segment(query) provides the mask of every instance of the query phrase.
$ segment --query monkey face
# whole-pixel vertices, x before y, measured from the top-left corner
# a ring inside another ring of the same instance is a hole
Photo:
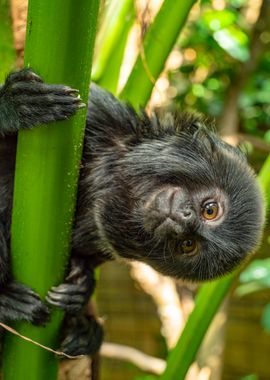
[[[138,145],[125,155],[119,163],[119,171],[117,175],[117,196],[112,192],[108,197],[103,214],[111,223],[105,223],[105,232],[115,252],[122,257],[144,261],[165,275],[196,281],[212,279],[230,272],[255,249],[259,241],[264,217],[262,196],[254,175],[240,151],[225,144],[211,132],[203,130],[194,137],[194,134],[185,133],[156,140],[146,141]]]

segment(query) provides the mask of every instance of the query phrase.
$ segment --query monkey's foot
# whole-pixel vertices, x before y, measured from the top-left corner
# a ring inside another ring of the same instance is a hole
[[[60,350],[69,355],[75,356],[80,355],[94,355],[99,349],[103,340],[103,330],[99,323],[93,317],[85,316],[74,317],[66,316],[63,332],[65,338],[62,342]]]
[[[65,283],[58,285],[60,286],[52,287],[51,289],[47,294],[46,299],[48,303],[52,305],[60,308],[71,314],[75,314],[81,311],[88,301],[95,287],[94,271],[86,270],[82,264],[80,260],[72,260],[72,268],[70,273],[67,277]]]
[[[24,69],[20,71],[12,73],[8,76],[5,83],[0,90],[0,104],[1,114],[6,115],[5,119],[2,126],[5,132],[11,132],[23,128],[30,128],[36,125],[66,119],[74,114],[80,108],[85,106],[82,102],[77,90],[71,88],[63,85],[57,85],[45,84],[39,76],[29,69]]]
[[[42,303],[38,295],[30,288],[22,284],[12,281],[5,288],[0,291],[0,321],[4,322],[12,320],[24,320],[32,323],[37,325],[41,325],[45,324],[48,320],[49,316],[49,311],[46,305]]]

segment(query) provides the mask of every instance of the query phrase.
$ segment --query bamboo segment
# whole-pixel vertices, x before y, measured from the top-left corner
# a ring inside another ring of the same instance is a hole
[[[69,120],[38,128],[31,131],[20,131],[17,154],[11,242],[13,275],[16,279],[30,286],[43,297],[52,285],[56,285],[62,282],[67,262],[78,175],[86,113],[86,108]],[[83,101],[87,104],[92,54],[98,9],[98,0],[48,0],[44,1],[30,0],[29,5],[25,57],[25,66],[31,66],[47,83],[61,83],[79,89]],[[56,379],[57,361],[54,355],[7,333],[4,350],[4,362],[3,371],[5,380],[51,380]],[[62,312],[53,312],[51,322],[45,328],[38,328],[21,322],[15,326],[21,333],[51,348],[58,348],[58,332],[62,316]]]

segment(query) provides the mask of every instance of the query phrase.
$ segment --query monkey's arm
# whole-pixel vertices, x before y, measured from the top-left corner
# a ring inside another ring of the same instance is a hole
[[[36,125],[66,119],[75,113],[76,110],[84,106],[81,102],[78,91],[63,85],[53,85],[45,84],[39,76],[34,73],[29,69],[23,69],[23,70],[9,74],[5,82],[0,88],[0,136],[14,132],[22,128],[31,128]]]
[[[5,82],[0,88],[0,137],[11,134],[22,128],[30,128],[36,125],[53,121],[65,119],[74,114],[77,109],[83,106],[76,90],[74,90],[66,86],[45,84],[40,78],[29,69],[25,69],[20,71],[12,73],[8,76]],[[22,284],[15,282],[10,273],[9,238],[10,216],[12,189],[12,178],[14,170],[16,140],[16,136],[10,136],[0,140],[0,261],[0,321],[17,320],[23,319],[33,323],[40,324],[46,322],[48,315],[48,309],[41,301],[38,295],[31,289]]]

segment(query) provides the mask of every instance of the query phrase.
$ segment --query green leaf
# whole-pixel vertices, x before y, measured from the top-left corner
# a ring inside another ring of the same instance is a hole
[[[270,302],[269,305],[268,303],[264,309],[261,320],[262,325],[265,330],[269,333],[270,333]]]
[[[259,377],[255,374],[251,374],[240,378],[239,380],[259,380]]]
[[[249,60],[248,38],[245,33],[235,26],[231,26],[214,32],[213,36],[216,41],[222,49],[223,49],[230,55],[234,58],[238,60],[243,62]]]
[[[269,143],[270,143],[270,130],[268,130],[264,135],[264,140]]]
[[[258,280],[256,281],[263,280],[269,278],[269,286],[270,284],[270,258],[266,258],[268,259],[255,260],[249,264],[247,268],[242,272],[239,278],[240,282],[242,283],[246,283],[251,281]]]
[[[231,25],[236,21],[236,14],[233,12],[229,10],[226,9],[221,11],[210,10],[203,13],[202,17],[202,21],[207,27],[213,31],[216,31],[222,29]]]
[[[238,297],[248,294],[261,290],[270,288],[270,259],[265,259],[261,260],[255,260],[249,264],[247,268],[240,274],[239,280],[241,284],[236,288],[235,293]]]

